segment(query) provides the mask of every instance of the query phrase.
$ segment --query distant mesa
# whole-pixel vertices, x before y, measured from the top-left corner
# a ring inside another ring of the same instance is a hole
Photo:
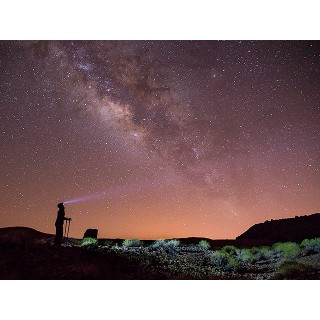
[[[275,220],[267,221],[252,226],[245,232],[236,238],[236,240],[258,240],[262,239],[274,242],[282,242],[287,241],[300,242],[305,239],[310,239],[320,237],[320,213],[314,213],[316,214],[301,216],[297,216],[294,218],[290,218]]]

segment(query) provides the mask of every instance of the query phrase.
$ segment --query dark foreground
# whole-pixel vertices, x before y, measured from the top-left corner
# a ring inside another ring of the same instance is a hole
[[[199,250],[191,246],[182,246],[177,249],[159,248],[155,249],[145,248],[127,248],[105,244],[81,247],[81,241],[76,239],[70,239],[69,243],[61,247],[52,246],[53,239],[52,235],[44,234],[28,228],[2,228],[0,232],[0,279],[6,279],[35,280],[39,279],[54,280],[112,280],[123,280],[180,279],[196,279],[207,280],[230,279],[320,279],[320,254],[314,254],[291,261],[280,259],[267,259],[255,264],[241,264],[235,269],[226,270],[218,267],[212,263],[212,250]]]
[[[24,230],[20,229],[13,232],[0,235],[0,279],[10,279],[33,280],[41,279],[46,280],[77,280],[86,279],[91,280],[108,279],[160,279],[161,276],[150,274],[144,274],[139,268],[138,264],[118,255],[114,253],[106,253],[102,254],[79,246],[65,246],[57,247],[52,244],[53,238],[43,234],[38,233],[33,230]]]

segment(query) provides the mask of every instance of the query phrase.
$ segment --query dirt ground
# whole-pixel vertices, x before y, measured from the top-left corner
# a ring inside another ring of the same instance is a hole
[[[149,247],[131,248],[124,248],[120,246],[100,245],[84,247],[80,247],[80,240],[70,239],[69,243],[60,247],[53,246],[53,237],[28,228],[12,229],[2,228],[0,232],[0,279],[36,280],[40,279],[49,280],[112,280],[149,280],[154,279],[171,280],[187,279],[194,280],[244,279],[249,280],[292,279],[320,279],[320,254],[316,254],[290,261],[284,261],[280,259],[267,260],[254,264],[247,264],[239,265],[236,270],[224,270],[213,265],[211,259],[212,250],[198,250],[189,246],[181,247],[177,250],[153,249]]]

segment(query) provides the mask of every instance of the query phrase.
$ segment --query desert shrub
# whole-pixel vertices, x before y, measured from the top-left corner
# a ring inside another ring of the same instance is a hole
[[[143,245],[141,240],[137,239],[125,239],[122,244],[123,247],[141,247]]]
[[[273,251],[268,246],[264,246],[257,248],[255,255],[257,260],[266,260],[270,259],[273,255]]]
[[[180,245],[180,241],[176,239],[170,239],[172,240],[167,240],[165,241],[166,245],[165,243],[166,248],[173,249],[178,249],[176,248]]]
[[[255,255],[259,252],[259,248],[257,247],[253,247],[249,249],[252,254]]]
[[[98,240],[94,238],[86,237],[85,239],[84,237],[81,243],[81,246],[97,246],[98,244]]]
[[[316,238],[312,239],[305,239],[301,242],[301,246],[303,249],[307,254],[320,253],[320,238]]]
[[[211,256],[211,261],[213,265],[222,269],[226,271],[234,270],[235,269],[238,267],[238,261],[232,256],[228,253],[222,250],[218,250],[220,251],[214,251]]]
[[[221,250],[229,254],[233,254],[235,253],[237,249],[236,247],[231,245],[226,245],[228,246],[224,246]]]
[[[160,248],[165,246],[165,240],[163,239],[159,239],[152,243],[150,247],[155,248],[155,249]]]
[[[205,240],[201,240],[198,245],[201,249],[203,249],[208,250],[210,248],[210,244]]]
[[[246,264],[254,263],[253,262],[257,259],[256,258],[254,254],[251,249],[237,249],[235,253],[238,260]]]
[[[301,250],[298,244],[293,242],[286,242],[282,243],[277,243],[272,246],[272,250],[276,253],[278,253],[282,256],[286,258],[294,258],[298,257],[301,253]]]
[[[172,240],[167,240],[167,243],[171,245],[176,246],[180,245],[180,240],[176,239],[170,239]]]
[[[158,240],[156,240],[150,247],[154,248],[155,249],[163,248],[164,249],[171,249],[176,250],[180,243],[180,241],[176,239],[167,240],[161,239]]]

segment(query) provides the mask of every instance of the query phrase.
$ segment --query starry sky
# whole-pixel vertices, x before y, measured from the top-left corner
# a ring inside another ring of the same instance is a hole
[[[320,212],[320,41],[1,41],[0,46],[1,180],[0,197],[2,204],[0,215],[0,226],[26,226],[48,233],[55,233],[55,223],[58,202],[65,202],[66,216],[72,218],[69,236],[81,238],[86,228],[98,228],[100,237],[153,239],[196,236],[217,239],[232,239],[244,232],[252,225],[267,220]]]

